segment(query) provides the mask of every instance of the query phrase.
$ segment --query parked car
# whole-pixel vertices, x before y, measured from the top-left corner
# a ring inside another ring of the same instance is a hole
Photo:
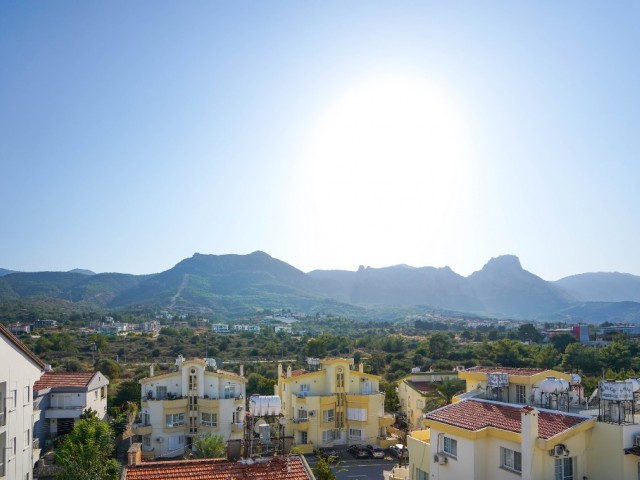
[[[314,452],[318,457],[323,459],[331,463],[338,462],[340,458],[337,452],[333,448],[327,447],[322,448],[317,448]]]
[[[369,457],[369,453],[368,451],[364,446],[360,445],[350,445],[352,446],[348,447],[347,452],[357,458],[365,458]]]
[[[377,446],[368,445],[367,444],[366,449],[368,451],[369,457],[374,458],[384,458],[385,454],[383,449],[382,448]]]
[[[399,458],[402,456],[403,459],[407,459],[409,455],[408,449],[404,446],[401,444],[396,444],[389,447],[389,451],[392,456]]]

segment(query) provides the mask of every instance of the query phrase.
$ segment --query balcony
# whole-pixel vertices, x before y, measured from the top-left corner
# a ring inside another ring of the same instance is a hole
[[[49,407],[46,409],[45,416],[46,419],[71,418],[79,418],[83,412],[85,408],[84,406],[65,406],[61,407]]]
[[[142,435],[140,436],[148,435],[152,433],[152,426],[149,424],[135,423],[137,424],[133,424],[133,433],[137,435]]]
[[[294,419],[293,422],[293,427],[295,430],[302,431],[308,431],[309,427],[309,423],[308,419]]]
[[[379,415],[379,426],[382,427],[387,427],[393,424],[395,420],[394,415],[390,414]]]

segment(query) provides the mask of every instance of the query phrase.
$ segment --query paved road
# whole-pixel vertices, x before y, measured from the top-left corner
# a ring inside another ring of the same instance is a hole
[[[336,464],[332,465],[331,469],[335,474],[337,480],[365,480],[369,479],[376,480],[384,480],[383,471],[390,471],[398,462],[395,458],[388,456],[383,459],[356,459],[345,452],[341,452],[341,461]],[[316,458],[313,454],[306,457],[311,468],[316,462]]]

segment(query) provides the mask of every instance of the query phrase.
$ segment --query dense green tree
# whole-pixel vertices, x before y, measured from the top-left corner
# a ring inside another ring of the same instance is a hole
[[[587,346],[577,342],[566,345],[565,352],[562,357],[562,362],[561,367],[565,370],[573,371],[578,370],[587,375],[597,375],[600,371],[602,364],[597,350],[593,347]]]
[[[557,366],[561,362],[561,357],[557,350],[551,345],[544,345],[537,350],[534,355],[534,364],[539,368],[547,369],[551,369]]]
[[[380,387],[381,391],[385,393],[385,398],[384,405],[385,411],[391,412],[395,412],[399,411],[400,407],[400,401],[397,393],[396,384],[382,380],[380,383]]]
[[[247,397],[249,397],[254,394],[267,395],[273,395],[274,391],[274,386],[277,382],[277,380],[267,378],[260,374],[254,372],[250,374],[247,379],[246,391]]]
[[[560,333],[552,336],[551,335],[550,342],[559,353],[563,354],[566,348],[569,344],[577,342],[577,340],[573,334],[569,333]]]
[[[115,379],[120,377],[122,373],[122,368],[118,363],[113,360],[105,358],[100,360],[96,362],[96,369],[102,373],[110,379]]]
[[[119,476],[120,464],[110,457],[114,449],[114,434],[108,423],[93,417],[80,419],[76,424],[72,432],[64,436],[55,449],[56,464],[61,467],[61,472],[55,476],[56,480],[117,480]]]
[[[429,356],[434,359],[439,359],[447,357],[451,348],[451,338],[447,335],[443,333],[435,333],[429,337],[427,341],[428,345]]]
[[[506,367],[518,367],[523,365],[523,352],[520,347],[522,344],[514,340],[508,339],[502,339],[492,344],[492,360],[497,364]]]
[[[542,335],[538,329],[532,324],[521,324],[517,331],[517,338],[522,341],[529,341],[534,343],[538,343],[542,341]]]
[[[226,443],[223,437],[218,434],[208,434],[201,434],[195,437],[194,437],[192,445],[192,453],[195,458],[222,458],[226,456]]]

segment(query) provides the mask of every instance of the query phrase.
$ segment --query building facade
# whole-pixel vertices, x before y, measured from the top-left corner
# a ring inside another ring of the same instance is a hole
[[[109,379],[100,372],[60,372],[46,371],[34,385],[34,396],[39,405],[39,418],[35,434],[41,445],[46,446],[56,437],[71,432],[82,414],[90,409],[96,413],[97,418],[105,419],[107,412],[107,399]]]
[[[434,394],[439,383],[447,379],[454,379],[458,378],[457,372],[453,371],[439,372],[425,372],[415,371],[411,375],[404,378],[398,382],[397,391],[401,412],[406,418],[407,425],[410,430],[423,428],[423,423],[424,411],[426,404],[426,400],[429,396]]]
[[[280,364],[278,368],[278,382],[275,388],[275,394],[280,397],[282,412],[286,419],[285,435],[293,436],[294,442],[302,452],[308,452],[317,447],[353,444],[370,444],[387,446],[386,435],[386,428],[393,423],[395,417],[384,413],[384,393],[380,392],[379,383],[380,377],[364,372],[362,363],[355,370],[353,359],[308,359],[309,370],[293,370],[289,366],[285,372]]]
[[[40,449],[38,443],[33,441],[34,423],[38,413],[37,404],[33,400],[33,386],[44,371],[45,367],[42,361],[4,327],[0,324],[0,357],[3,362],[3,366],[0,370],[0,479],[31,480],[34,462],[38,460]]]
[[[150,376],[141,380],[141,422],[134,426],[134,433],[141,436],[143,456],[147,458],[181,456],[190,447],[193,437],[205,433],[219,434],[226,440],[243,439],[246,395],[246,380],[243,376],[242,366],[239,375],[217,369],[214,361],[210,359],[200,359],[186,360],[181,356],[176,361],[174,371],[155,375],[152,366]]]

